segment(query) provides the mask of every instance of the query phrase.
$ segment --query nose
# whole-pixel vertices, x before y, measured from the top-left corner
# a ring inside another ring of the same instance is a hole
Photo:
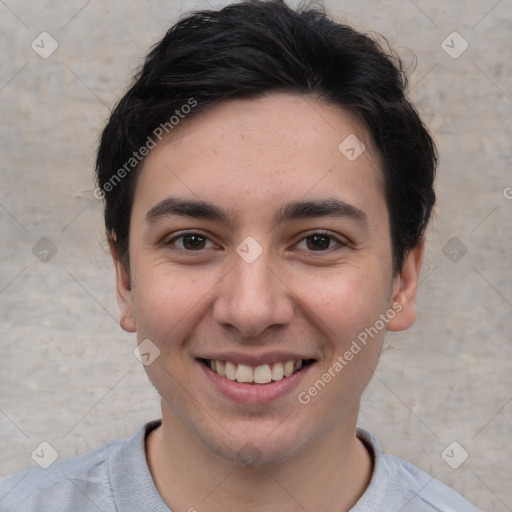
[[[221,281],[219,292],[214,305],[213,314],[214,320],[224,327],[231,327],[237,329],[245,338],[257,337],[266,329],[271,326],[283,326],[291,322],[294,312],[293,293],[289,285],[273,264],[266,249],[256,260],[249,263],[236,253],[234,257],[234,265]]]

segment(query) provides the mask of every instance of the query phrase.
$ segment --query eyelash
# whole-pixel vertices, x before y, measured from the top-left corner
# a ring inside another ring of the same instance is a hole
[[[315,231],[300,239],[298,243],[302,242],[302,241],[315,236],[321,236],[326,237],[337,242],[337,248],[343,247],[348,245],[348,243],[341,240],[328,232],[322,231]],[[182,239],[188,236],[197,235],[203,239],[211,241],[208,237],[198,232],[192,231],[188,231],[174,237],[168,241],[163,244],[166,246],[172,246],[176,240]],[[178,251],[192,253],[200,253],[207,249],[201,249],[196,251],[178,248],[174,248]],[[316,253],[329,252],[333,250],[333,248],[317,251],[306,251],[309,252]]]

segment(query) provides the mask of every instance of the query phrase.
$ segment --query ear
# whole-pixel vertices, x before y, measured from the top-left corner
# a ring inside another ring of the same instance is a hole
[[[407,254],[401,271],[395,277],[393,281],[392,301],[391,306],[397,313],[387,324],[387,330],[392,331],[400,331],[408,328],[416,321],[416,296],[422,259],[424,251],[424,239],[422,238],[416,247],[415,247]]]
[[[120,310],[120,324],[123,329],[128,332],[136,332],[136,326],[133,311],[133,299],[129,273],[128,273],[120,259],[117,249],[112,240],[109,240],[111,254],[114,262],[116,273],[116,290],[117,300]]]

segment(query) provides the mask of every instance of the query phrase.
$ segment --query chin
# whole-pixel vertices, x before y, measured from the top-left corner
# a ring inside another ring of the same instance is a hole
[[[288,432],[284,432],[279,435],[269,435],[268,429],[262,429],[258,432],[249,428],[242,431],[238,434],[223,436],[223,439],[212,439],[204,440],[207,447],[213,452],[219,456],[233,463],[248,467],[260,467],[279,464],[297,455],[304,448],[304,444],[300,438],[301,436]],[[275,424],[273,429],[276,430]]]

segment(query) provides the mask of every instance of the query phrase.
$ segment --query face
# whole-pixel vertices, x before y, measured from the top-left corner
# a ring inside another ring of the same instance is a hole
[[[154,361],[144,368],[162,398],[163,419],[179,425],[213,452],[229,460],[238,461],[249,443],[257,447],[260,462],[278,462],[320,442],[327,432],[355,424],[361,395],[376,367],[385,330],[401,330],[413,324],[415,297],[422,247],[410,252],[401,273],[393,274],[389,223],[379,160],[367,132],[354,116],[335,106],[326,106],[310,98],[282,93],[258,99],[226,101],[185,122],[151,151],[144,161],[134,198],[129,240],[130,270],[126,273],[114,251],[122,327],[138,334],[139,343],[145,342]],[[361,155],[354,159],[360,147],[339,144],[354,134],[366,147]]]

